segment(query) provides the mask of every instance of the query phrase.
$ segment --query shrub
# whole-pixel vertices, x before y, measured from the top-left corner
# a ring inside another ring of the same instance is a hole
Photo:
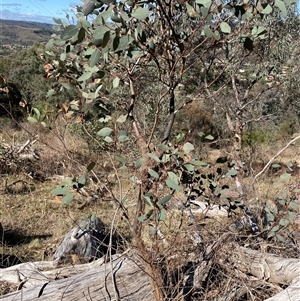
[[[250,131],[246,131],[243,133],[242,140],[243,146],[249,146],[267,144],[273,142],[274,142],[275,138],[274,134],[270,131],[258,130],[252,130]]]

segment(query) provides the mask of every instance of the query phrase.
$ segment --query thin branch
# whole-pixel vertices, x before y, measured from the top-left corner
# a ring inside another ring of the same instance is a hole
[[[113,240],[112,242],[113,232],[114,226],[117,215],[120,207],[118,206],[114,214],[113,219],[111,225],[109,243],[109,256],[111,272],[111,276],[113,288],[114,290],[115,300],[121,300],[119,292],[117,286],[115,276],[115,274],[113,270],[114,269],[112,257],[112,246]]]
[[[147,157],[148,148],[147,143],[145,139],[142,135],[140,131],[139,127],[135,118],[133,114],[133,111],[135,103],[136,98],[133,81],[131,77],[131,74],[129,74],[130,93],[131,93],[130,105],[128,111],[128,116],[130,119],[132,123],[133,128],[136,138],[138,147],[140,148],[142,157],[145,158]]]
[[[167,142],[169,139],[172,128],[174,123],[175,115],[175,102],[174,87],[172,87],[170,91],[170,95],[169,112],[169,121],[165,131],[164,134],[162,141],[163,144],[167,143]]]
[[[88,137],[94,141],[100,148],[100,149],[104,150],[103,144],[102,146],[99,141],[100,140],[98,140],[93,136],[89,133],[84,124],[82,124],[82,128]]]
[[[275,115],[273,114],[267,114],[269,115],[264,115],[257,118],[252,119],[245,121],[242,125],[243,127],[247,124],[254,122],[257,122],[261,120],[269,117]]]
[[[149,138],[148,139],[147,145],[149,149],[149,147],[151,142],[154,135],[154,132],[156,128],[158,122],[158,118],[160,111],[160,105],[163,99],[168,93],[168,91],[166,91],[166,92],[162,94],[157,102],[156,110],[155,115],[154,121]]]
[[[299,135],[293,139],[289,142],[288,142],[286,146],[282,148],[279,152],[277,152],[275,156],[273,156],[260,172],[255,176],[252,182],[252,186],[254,183],[260,175],[262,175],[269,167],[278,156],[283,152],[292,144],[299,139],[300,139],[300,135]]]
[[[181,53],[183,52],[182,44],[179,39],[178,35],[174,34],[176,33],[176,30],[175,30],[171,21],[171,19],[166,12],[164,7],[163,6],[162,2],[159,0],[157,2],[157,3],[164,15],[164,16],[166,19],[169,25],[174,37],[179,48]]]
[[[260,75],[256,74],[256,76],[254,80],[252,80],[252,81],[247,88],[244,94],[244,99],[247,99],[251,90],[257,82],[261,79],[266,76],[265,74],[261,73]],[[268,71],[267,75],[271,75],[270,74],[274,68],[275,67],[272,67],[268,69]]]
[[[264,91],[262,91],[255,96],[252,100],[247,102],[242,106],[239,109],[239,111],[243,111],[246,107],[252,104],[259,99],[261,95],[265,92],[267,91],[262,90]],[[244,96],[243,100],[247,99]]]

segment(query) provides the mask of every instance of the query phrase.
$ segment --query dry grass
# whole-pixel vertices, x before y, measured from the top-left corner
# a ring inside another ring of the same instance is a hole
[[[24,194],[13,194],[3,193],[1,197],[0,205],[2,209],[0,216],[1,222],[5,230],[11,229],[16,237],[13,242],[14,248],[13,247],[14,254],[20,256],[23,260],[30,261],[41,260],[51,257],[52,253],[66,234],[74,224],[78,222],[84,217],[95,213],[104,221],[109,222],[108,216],[109,210],[109,206],[98,201],[81,210],[76,208],[76,206],[71,206],[64,208],[60,204],[56,202],[55,197],[49,193],[55,186],[57,182],[48,181],[44,183],[34,183],[34,191]],[[27,182],[32,182],[31,179],[26,179]],[[105,206],[105,212],[101,209]],[[9,247],[10,251],[13,249]]]
[[[40,159],[33,163],[26,163],[26,167],[31,166],[33,170],[44,176],[42,181],[33,179],[28,176],[22,167],[15,172],[1,175],[0,180],[0,220],[7,235],[7,241],[3,241],[1,253],[15,255],[24,261],[31,261],[49,259],[64,236],[75,224],[88,215],[95,214],[102,219],[105,223],[110,224],[114,209],[112,204],[99,198],[83,208],[79,205],[86,200],[77,193],[74,203],[69,206],[61,207],[60,200],[49,192],[60,184],[61,180],[65,177],[78,177],[86,172],[86,166],[93,161],[97,161],[97,156],[90,153],[87,143],[77,137],[72,136],[66,128],[67,124],[60,124],[60,131],[50,131],[37,129],[29,125],[23,125],[24,129],[17,131],[9,127],[2,130],[0,136],[1,140],[13,146],[22,145],[29,139],[37,138],[34,148],[39,152]],[[101,180],[106,175],[107,171],[98,164],[96,171]],[[91,183],[92,189],[96,190],[99,185]]]

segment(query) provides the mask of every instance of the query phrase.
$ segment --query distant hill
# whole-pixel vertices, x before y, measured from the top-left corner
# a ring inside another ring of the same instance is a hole
[[[24,21],[2,20],[0,18],[0,45],[16,45],[29,46],[36,42],[44,42],[48,41],[53,32],[52,28],[54,26],[50,24],[33,22]]]

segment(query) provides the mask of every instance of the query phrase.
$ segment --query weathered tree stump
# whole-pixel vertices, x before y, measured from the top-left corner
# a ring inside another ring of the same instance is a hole
[[[108,253],[108,247],[112,248],[112,252],[114,255],[116,246],[109,246],[110,238],[103,223],[99,218],[95,217],[93,218],[89,217],[89,218],[83,220],[76,226],[70,230],[56,251],[53,257],[54,260],[62,260],[70,254],[76,254],[87,259],[100,258]],[[111,240],[115,243],[115,238]]]

